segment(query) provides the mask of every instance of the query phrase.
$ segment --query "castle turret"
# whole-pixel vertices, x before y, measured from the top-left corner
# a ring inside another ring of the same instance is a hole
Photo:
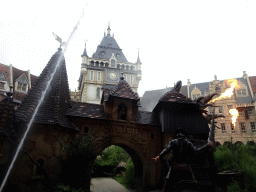
[[[138,50],[138,55],[136,63],[137,67],[137,80],[140,81],[142,76],[141,67],[142,63],[141,63],[139,55],[139,51]]]
[[[107,36],[110,36],[111,29],[110,28],[110,23],[108,26],[107,32]]]
[[[88,55],[86,49],[86,44],[85,42],[85,46],[83,54],[81,55],[82,59],[82,64],[88,64]]]

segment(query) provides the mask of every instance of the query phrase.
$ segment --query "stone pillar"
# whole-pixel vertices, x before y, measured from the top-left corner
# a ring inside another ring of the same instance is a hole
[[[187,81],[187,86],[188,98],[192,97],[190,95],[190,89],[191,83],[189,78]]]
[[[28,70],[28,76],[29,86],[29,90],[31,87],[31,79],[30,70]]]
[[[10,79],[10,83],[9,81],[10,84],[8,85],[13,87],[11,89],[12,93],[14,89],[13,86],[13,73],[12,64],[11,63],[9,67],[10,73],[10,78],[9,76]]]

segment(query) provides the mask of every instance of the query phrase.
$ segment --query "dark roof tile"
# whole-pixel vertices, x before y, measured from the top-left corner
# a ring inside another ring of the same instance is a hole
[[[57,49],[59,50],[53,55],[33,86],[17,111],[17,119],[25,122],[29,122],[32,116],[41,97],[43,92],[46,88],[48,81],[53,73],[56,66],[59,61],[59,65],[49,87],[47,91],[44,99],[40,107],[34,120],[35,123],[52,124],[59,124],[60,126],[74,129],[78,129],[69,121],[65,114],[69,107],[70,97],[66,68],[65,60],[62,56],[61,49]]]
[[[103,38],[100,44],[97,48],[96,52],[91,56],[94,58],[104,59],[108,60],[111,59],[113,52],[118,62],[128,62],[125,56],[114,38],[109,35],[108,35],[104,37]]]
[[[124,98],[129,99],[136,100],[140,100],[140,99],[137,94],[135,94],[131,87],[129,85],[124,79],[125,78],[121,77],[119,82],[117,86],[112,90],[110,91],[110,95],[112,96]]]
[[[83,117],[92,118],[101,119],[105,119],[104,106],[102,105],[86,103],[78,102],[72,102],[72,108],[68,109],[67,113],[66,111],[66,116],[72,116]]]

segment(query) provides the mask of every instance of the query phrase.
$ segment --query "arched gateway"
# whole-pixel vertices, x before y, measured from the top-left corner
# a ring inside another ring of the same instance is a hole
[[[90,162],[91,168],[95,159],[104,149],[111,145],[118,145],[127,151],[133,160],[135,168],[135,180],[140,187],[146,189],[155,188],[160,178],[161,172],[160,165],[156,165],[152,159],[152,158],[160,153],[162,141],[161,136],[161,131],[159,127],[152,117],[152,112],[138,111],[139,103],[139,98],[137,94],[135,94],[127,82],[121,77],[119,82],[114,89],[109,89],[105,88],[102,95],[101,104],[94,104],[77,102],[73,104],[72,108],[68,110],[66,114],[73,123],[80,129],[82,134],[89,134],[93,135],[93,157]]]

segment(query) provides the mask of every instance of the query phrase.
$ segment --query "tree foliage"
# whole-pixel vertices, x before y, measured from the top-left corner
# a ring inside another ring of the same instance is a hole
[[[70,137],[68,137],[69,144],[63,146],[63,151],[66,155],[67,156],[65,160],[64,160],[62,164],[62,168],[61,179],[64,185],[69,186],[76,189],[83,188],[88,188],[91,186],[87,186],[91,179],[89,173],[88,175],[89,163],[92,153],[92,136],[90,135],[86,135],[81,138],[80,139],[78,135],[74,140]]]
[[[102,151],[100,155],[96,158],[94,165],[103,166],[112,166],[116,167],[120,162],[125,161],[129,158],[129,155],[125,150],[118,146],[113,145],[109,147]]]
[[[227,170],[236,169],[242,172],[243,176],[243,182],[241,183],[233,182],[229,185],[227,189],[230,191],[236,189],[236,191],[256,191],[256,184],[255,186],[256,180],[256,144],[251,142],[246,144],[234,144],[230,143],[227,145],[225,145],[217,147],[217,149],[214,153],[215,164],[219,172],[225,171]],[[240,188],[239,190],[237,189]]]

